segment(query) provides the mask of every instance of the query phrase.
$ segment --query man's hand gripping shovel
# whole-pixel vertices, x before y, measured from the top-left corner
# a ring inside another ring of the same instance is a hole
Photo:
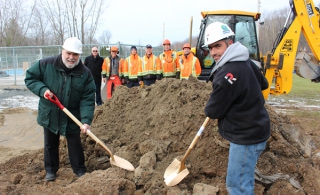
[[[89,130],[86,131],[87,135],[88,135],[98,143],[107,151],[110,157],[110,163],[121,168],[125,169],[129,171],[134,171],[135,169],[133,165],[131,163],[124,159],[112,154],[112,153],[108,147],[101,141]],[[45,96],[49,99],[48,100],[55,104],[65,113],[77,124],[80,126],[78,127],[82,127],[83,125],[78,119],[63,106],[55,95],[52,96],[52,97],[48,94]]]

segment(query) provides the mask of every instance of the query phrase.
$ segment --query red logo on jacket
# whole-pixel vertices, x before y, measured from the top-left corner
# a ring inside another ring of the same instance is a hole
[[[234,81],[238,80],[235,78],[234,77],[232,73],[227,73],[225,77],[223,78],[227,79],[227,81],[231,84],[233,84],[233,80]]]

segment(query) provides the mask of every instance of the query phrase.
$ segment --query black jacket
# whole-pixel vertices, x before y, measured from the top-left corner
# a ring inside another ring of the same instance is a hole
[[[104,59],[98,55],[97,55],[95,59],[92,55],[85,57],[84,65],[88,67],[92,74],[95,82],[101,82],[102,75],[101,74],[102,70],[102,66]]]
[[[237,61],[227,62],[216,71],[213,77],[213,91],[205,108],[205,114],[212,119],[218,119],[219,132],[221,136],[233,143],[244,145],[248,145],[260,143],[267,140],[270,135],[270,119],[267,111],[264,106],[265,101],[261,91],[269,86],[267,81],[258,68],[250,59],[246,61]]]

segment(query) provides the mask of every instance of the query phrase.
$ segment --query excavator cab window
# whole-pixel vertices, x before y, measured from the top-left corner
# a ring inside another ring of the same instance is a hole
[[[196,54],[201,64],[202,68],[202,72],[199,79],[205,80],[210,74],[211,70],[215,63],[213,59],[210,59],[210,53],[208,58],[207,51],[208,53],[208,48],[203,48],[205,35],[205,30],[207,26],[213,22],[220,22],[228,24],[235,34],[234,38],[234,42],[238,41],[248,48],[250,58],[255,61],[260,61],[256,29],[254,17],[250,16],[238,15],[207,15],[202,22],[200,28],[200,32],[197,44]]]

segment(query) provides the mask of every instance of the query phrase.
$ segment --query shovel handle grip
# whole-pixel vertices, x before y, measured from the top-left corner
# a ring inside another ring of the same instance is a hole
[[[201,135],[207,124],[210,119],[211,118],[207,117],[206,118],[202,125],[198,131],[195,137],[189,147],[191,149],[194,147]]]
[[[49,101],[55,104],[62,110],[65,108],[60,102],[58,98],[57,99],[56,95],[53,94],[52,98],[49,94],[44,95],[47,97]]]

